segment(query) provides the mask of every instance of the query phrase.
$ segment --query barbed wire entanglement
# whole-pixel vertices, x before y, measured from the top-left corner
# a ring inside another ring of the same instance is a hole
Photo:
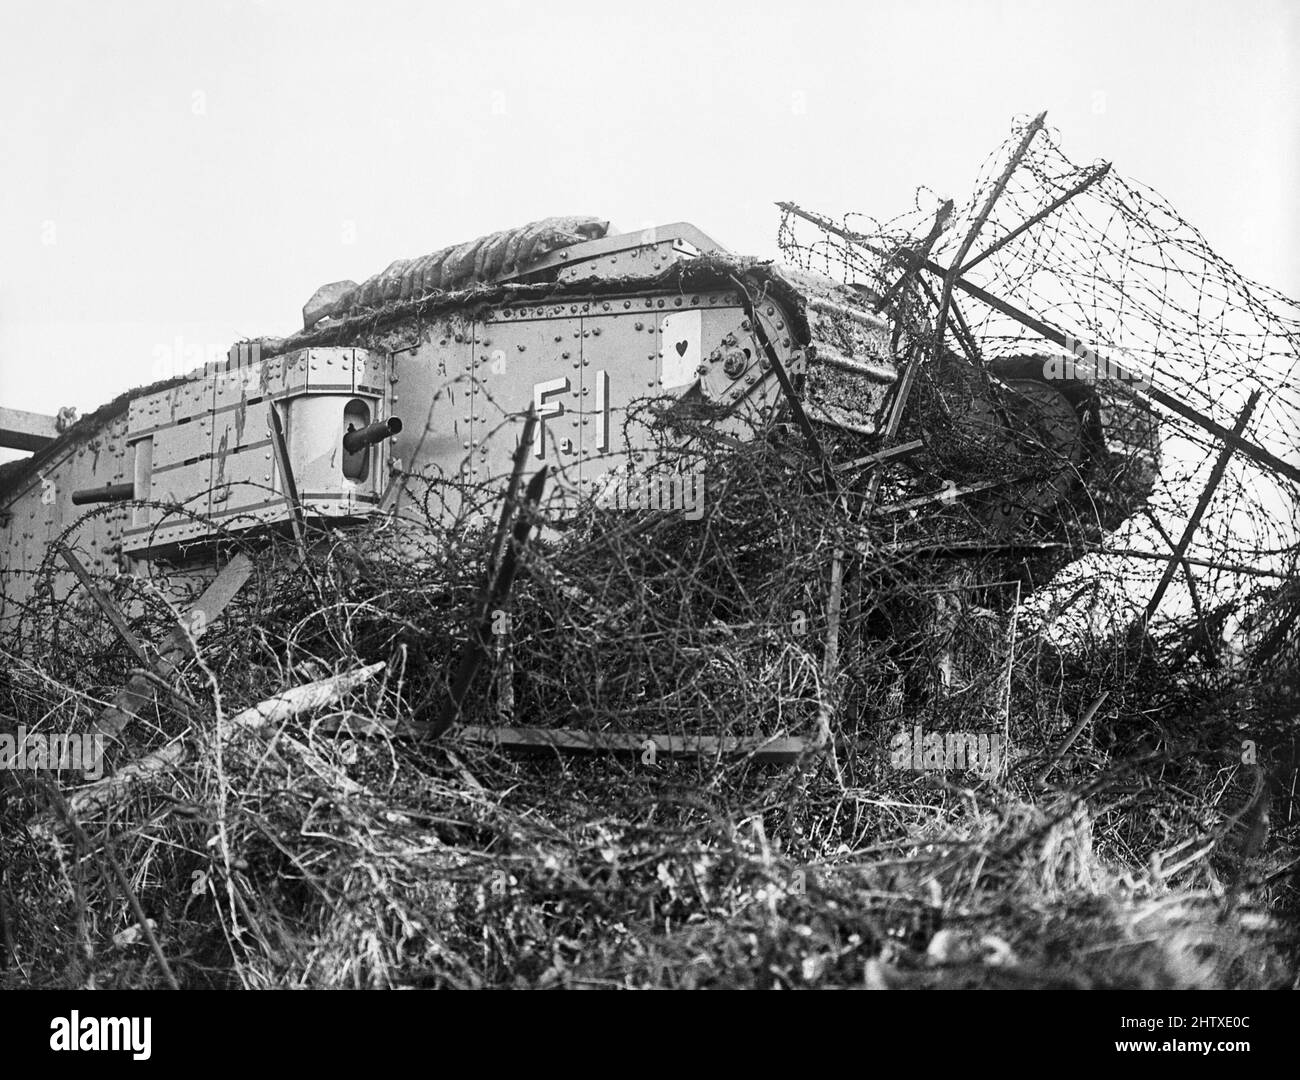
[[[945,349],[975,349],[984,363],[1025,354],[1055,355],[1093,366],[1123,400],[1132,401],[1124,374],[1137,374],[1138,401],[1148,383],[1230,430],[1256,391],[1260,396],[1244,428],[1244,436],[1294,468],[1300,463],[1300,304],[1275,290],[1245,277],[1212,250],[1205,238],[1158,193],[1102,164],[1076,165],[1065,156],[1049,128],[1034,136],[963,261],[963,279],[1066,333],[1074,355],[1005,313],[957,289]],[[1300,528],[1296,479],[1235,453],[1185,551],[1195,575],[1179,573],[1160,611],[1169,615],[1243,600],[1265,580],[1280,581],[1295,574]],[[910,266],[903,252],[916,249],[930,230],[941,199],[920,188],[914,210],[886,221],[853,212],[833,219],[785,210],[779,232],[780,247],[790,262],[884,294]],[[1109,547],[1167,554],[1181,537],[1224,444],[1199,422],[1156,405],[1162,427],[1159,481],[1145,511],[1131,517]],[[1108,589],[1110,603],[1127,608],[1126,618],[1141,612],[1164,568],[1157,562],[1092,555],[1077,564],[1063,586],[1099,576],[1124,585]],[[955,211],[930,253],[931,261],[947,271],[1024,134],[1023,123],[983,165],[970,198]],[[910,316],[919,335],[933,323],[934,307],[923,300]],[[934,297],[942,291],[939,276],[921,270]]]
[[[888,553],[846,583],[838,672],[827,676],[828,552],[862,540],[815,483],[814,461],[797,443],[757,443],[710,454],[704,516],[591,511],[531,544],[511,602],[493,622],[494,652],[465,697],[464,725],[815,740],[824,708],[833,705],[830,745],[800,761],[764,765],[757,755],[519,754],[453,730],[434,743],[412,734],[412,720],[444,702],[482,600],[491,530],[435,516],[410,535],[389,525],[351,534],[312,531],[305,565],[289,539],[259,539],[254,577],[169,680],[177,696],[156,702],[108,748],[107,776],[136,770],[135,783],[116,789],[54,772],[10,772],[3,835],[8,977],[44,985],[155,986],[164,980],[123,887],[103,870],[110,856],[121,865],[176,980],[184,986],[848,986],[1269,986],[1292,978],[1294,947],[1279,916],[1295,905],[1293,799],[1278,795],[1269,843],[1251,847],[1253,771],[1237,761],[1241,697],[1261,716],[1296,669],[1276,657],[1255,680],[1172,682],[1169,659],[1100,634],[1068,653],[1014,623],[1019,581],[983,581],[941,562]],[[59,648],[7,667],[0,708],[36,731],[86,731],[133,665],[109,627],[70,595],[44,600],[61,613]],[[959,728],[1003,737],[1002,762],[935,770],[914,732]],[[248,710],[295,687],[367,671],[383,671],[314,709],[248,729]],[[80,832],[69,833],[47,806],[49,784],[61,785]],[[141,636],[156,637],[170,622],[159,602],[132,622]],[[1108,688],[1107,706],[1064,753],[1067,731]],[[878,526],[871,535],[884,552],[893,529]],[[153,592],[149,578],[119,588]]]
[[[513,592],[488,605],[502,490],[435,477],[401,514],[344,530],[309,521],[303,538],[221,531],[209,554],[252,560],[248,584],[153,684],[158,694],[105,747],[104,780],[44,767],[0,771],[0,915],[6,983],[69,986],[743,986],[1280,987],[1295,983],[1300,811],[1295,795],[1300,603],[1293,518],[1264,510],[1295,491],[1247,459],[1233,460],[1186,555],[1197,598],[1171,596],[1149,626],[1141,616],[1221,447],[1192,421],[1165,414],[1158,450],[1139,409],[1106,403],[1135,424],[1093,448],[1085,489],[1056,499],[1061,453],[1042,461],[1049,438],[975,438],[958,410],[985,375],[1026,385],[1046,347],[959,294],[951,348],[926,347],[942,289],[924,275],[893,302],[924,361],[897,440],[925,445],[854,511],[851,468],[829,485],[817,450],[780,418],[739,442],[688,411],[646,399],[635,415],[661,410],[657,464],[667,478],[698,474],[695,504],[526,510]],[[1103,351],[1156,355],[1177,370],[1180,333],[1197,374],[1155,380],[1228,428],[1252,389],[1262,391],[1246,436],[1290,461],[1294,319],[1284,299],[1234,277],[1154,195],[1106,176],[1061,210],[981,262],[970,277]],[[82,588],[55,587],[51,551],[0,674],[0,715],[34,733],[87,733],[139,662]],[[160,641],[206,580],[157,564],[99,580],[143,641]],[[1039,136],[982,231],[977,253],[1084,177]],[[888,293],[906,267],[790,217],[782,231],[791,260]],[[846,222],[883,251],[917,246],[930,227],[925,206],[895,223]],[[505,741],[507,731],[627,737],[622,752],[578,753]],[[479,626],[487,653],[466,686],[456,725],[436,740],[422,724],[445,708]],[[1007,160],[1006,147],[987,164],[979,191],[930,255],[942,266]],[[1001,520],[1008,475],[1021,507],[1040,508],[1031,526]],[[827,426],[821,446],[838,461],[859,451]],[[1142,513],[1158,453],[1153,526]],[[800,741],[786,757],[763,756],[781,740]],[[88,515],[60,536],[73,549]],[[1175,280],[1195,287],[1175,308]]]

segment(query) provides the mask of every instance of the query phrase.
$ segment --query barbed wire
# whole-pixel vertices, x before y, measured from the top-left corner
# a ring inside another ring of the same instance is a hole
[[[1300,461],[1300,304],[1236,271],[1159,193],[1100,164],[1077,165],[1065,156],[1053,131],[1040,130],[996,203],[972,250],[990,249],[985,258],[967,257],[969,281],[1058,327],[1079,343],[1078,353],[1115,359],[1229,430],[1254,391],[1261,396],[1243,434],[1285,462]],[[1210,605],[1244,599],[1259,583],[1215,565],[1245,565],[1286,575],[1294,573],[1300,533],[1296,483],[1237,454],[1233,456],[1186,553],[1214,565],[1195,571],[1202,602]],[[788,261],[885,293],[908,264],[880,256],[915,248],[928,231],[940,200],[926,189],[918,189],[915,209],[887,221],[852,212],[834,220],[844,230],[861,236],[866,243],[853,243],[788,210],[781,220],[778,241]],[[1180,536],[1223,448],[1215,436],[1183,416],[1161,411],[1161,475],[1146,512],[1133,516],[1114,540],[1115,546],[1167,551]],[[959,294],[960,311],[984,359],[1062,351],[1006,315]],[[947,268],[1025,130],[1022,122],[981,167],[971,196],[959,207],[932,250],[932,260]],[[1139,609],[1152,588],[1150,569],[1093,555],[1075,573],[1119,573],[1129,582],[1128,599]],[[1192,601],[1181,574],[1166,609],[1185,612]],[[933,310],[905,316],[920,333]],[[1023,224],[1060,200],[1056,210],[1021,232]],[[958,350],[955,335],[946,346]]]

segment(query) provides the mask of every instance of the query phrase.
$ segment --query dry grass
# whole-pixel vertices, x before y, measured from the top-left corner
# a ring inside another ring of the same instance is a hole
[[[909,561],[886,554],[896,534],[851,525],[790,461],[795,449],[761,444],[713,459],[704,519],[592,514],[547,537],[530,553],[509,615],[514,724],[660,733],[814,735],[825,708],[843,742],[795,766],[659,757],[518,757],[460,741],[413,741],[404,730],[414,712],[441,700],[481,589],[486,531],[429,524],[416,550],[392,530],[319,537],[308,565],[294,571],[274,548],[261,549],[257,575],[177,677],[198,708],[189,718],[169,706],[131,729],[115,763],[185,737],[189,757],[71,835],[30,830],[52,778],[16,774],[2,806],[7,986],[162,986],[167,977],[132,911],[137,898],[175,981],[186,987],[933,987],[1259,987],[1292,985],[1296,968],[1296,804],[1285,789],[1264,787],[1272,814],[1261,841],[1250,770],[1239,761],[1243,729],[1274,751],[1293,733],[1294,649],[1282,649],[1252,671],[1174,663],[1181,638],[1091,639],[1065,656],[1023,621],[1010,635],[1008,588],[976,588],[971,581],[1016,580],[1016,564]],[[4,676],[2,708],[32,728],[81,728],[131,665],[101,625],[67,611],[59,624],[63,648]],[[891,768],[889,736],[912,723],[1004,732],[1017,755],[997,777]],[[384,672],[337,706],[299,716],[269,732],[219,738],[232,714],[295,685],[382,660]],[[837,672],[824,677],[829,551],[866,541],[874,555],[849,561]],[[495,723],[505,668],[498,657],[473,684],[466,720]],[[1040,786],[1036,778],[1099,689],[1112,696]],[[948,653],[958,678],[945,693],[936,688],[934,659]],[[938,618],[935,596],[958,597],[960,618]],[[158,608],[137,623],[144,633],[166,624]]]

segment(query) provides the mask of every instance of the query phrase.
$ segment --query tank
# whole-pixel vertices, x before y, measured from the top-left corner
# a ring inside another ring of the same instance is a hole
[[[1019,537],[1095,538],[1137,511],[1152,489],[1160,462],[1155,420],[1137,403],[1071,364],[1065,378],[1057,357],[1033,354],[981,364],[949,353],[932,356],[924,322],[860,289],[768,262],[734,255],[690,223],[620,234],[595,217],[552,218],[396,263],[361,284],[348,281],[324,285],[303,308],[303,329],[291,336],[239,342],[225,360],[123,395],[63,430],[27,438],[33,456],[0,469],[0,634],[49,589],[63,595],[76,584],[68,565],[50,556],[59,540],[76,550],[90,575],[210,573],[221,559],[221,541],[302,523],[344,530],[380,518],[414,522],[428,512],[471,519],[495,516],[525,431],[533,432],[523,460],[550,473],[547,519],[558,526],[590,500],[619,511],[621,485],[661,461],[664,425],[679,433],[673,468],[687,470],[698,424],[735,441],[784,434],[807,441],[846,484],[884,450],[909,463],[920,491],[900,512],[924,516],[960,500],[1009,544]],[[988,463],[1004,452],[1017,475],[988,478]],[[954,445],[965,446],[975,468],[964,472]],[[916,428],[916,418],[934,414],[942,428]]]

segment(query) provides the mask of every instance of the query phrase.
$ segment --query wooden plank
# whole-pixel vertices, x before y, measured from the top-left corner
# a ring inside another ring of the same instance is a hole
[[[945,488],[944,490],[917,497],[900,503],[887,504],[879,508],[882,513],[896,513],[920,508],[936,502],[950,502],[968,495],[1008,485],[1017,481],[1018,477],[1012,478],[980,482],[960,487]]]
[[[59,437],[55,416],[15,409],[0,407],[0,447],[34,452],[49,444]]]
[[[483,743],[510,750],[543,752],[640,754],[648,749],[647,742],[653,742],[657,756],[700,756],[712,758],[746,756],[761,763],[791,763],[817,750],[809,740],[795,737],[774,738],[620,733],[526,727],[492,727],[468,725],[458,729],[459,737],[471,742]]]
[[[1167,562],[1176,558],[1171,554],[1128,548],[1110,548],[1101,544],[1084,542],[1040,541],[991,542],[975,541],[941,543],[913,542],[884,545],[877,550],[888,554],[935,558],[971,558],[989,555],[1020,557],[1038,552],[1063,551],[1076,558],[1086,554],[1093,554]],[[1263,577],[1286,581],[1292,578],[1285,572],[1262,569],[1251,565],[1230,563],[1188,556],[1183,556],[1180,561],[1186,564],[1248,576]]]
[[[191,640],[197,641],[243,586],[251,575],[253,564],[246,554],[238,553],[222,569],[182,619],[182,625],[175,627],[164,641],[152,667],[162,675],[166,675],[189,650]],[[91,729],[93,733],[116,736],[139,711],[153,700],[157,685],[142,675],[134,675],[122,688]]]
[[[377,663],[288,689],[227,719],[217,734],[222,744],[227,744],[237,730],[265,736],[268,729],[303,713],[318,710],[337,703],[384,670],[385,662]],[[126,797],[139,783],[157,778],[187,761],[192,748],[190,739],[180,738],[125,765],[115,773],[68,795],[68,805],[77,819],[96,817]],[[311,764],[315,751],[282,732],[279,744],[290,746]],[[49,828],[53,823],[48,815],[33,818],[29,823],[33,828]]]
[[[251,576],[253,564],[249,556],[241,552],[230,559],[185,615],[186,629],[179,626],[173,629],[162,649],[164,655],[186,651],[190,638],[197,640],[233,599]]]
[[[314,711],[339,702],[349,693],[372,679],[385,669],[387,663],[382,661],[291,688],[242,711],[226,721],[229,729],[239,728],[259,732],[275,724],[280,724],[305,712]],[[228,737],[228,731],[222,731],[222,738]]]

